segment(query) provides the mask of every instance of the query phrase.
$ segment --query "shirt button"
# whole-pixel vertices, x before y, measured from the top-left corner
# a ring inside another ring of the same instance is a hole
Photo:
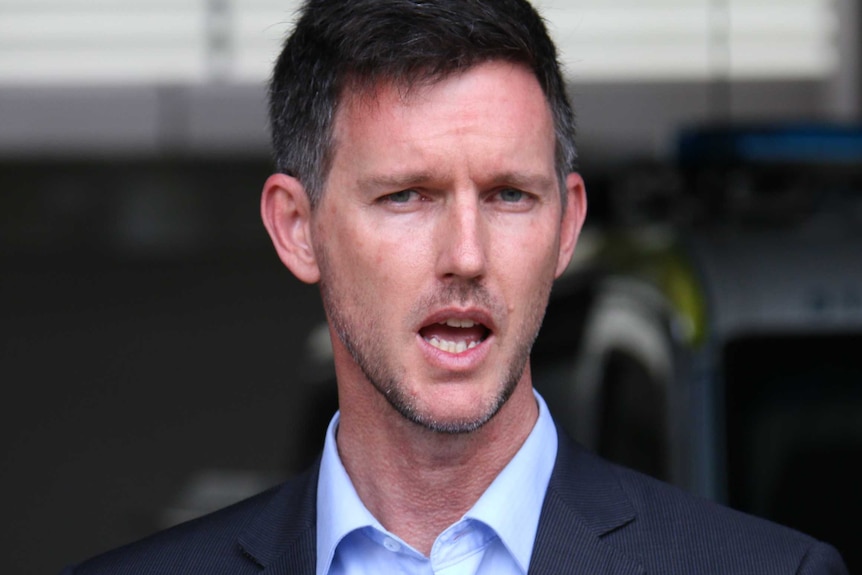
[[[396,552],[400,550],[401,546],[398,542],[390,538],[386,538],[383,540],[383,544],[386,549],[392,552]]]

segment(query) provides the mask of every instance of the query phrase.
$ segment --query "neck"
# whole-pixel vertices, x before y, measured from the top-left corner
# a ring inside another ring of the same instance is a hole
[[[528,367],[512,396],[492,419],[476,431],[460,434],[434,432],[409,421],[399,414],[378,394],[372,394],[372,401],[359,402],[344,398],[337,438],[340,457],[363,503],[384,527],[427,556],[437,536],[444,530],[462,518],[521,447],[535,424],[538,414]],[[363,390],[368,400],[368,387]]]

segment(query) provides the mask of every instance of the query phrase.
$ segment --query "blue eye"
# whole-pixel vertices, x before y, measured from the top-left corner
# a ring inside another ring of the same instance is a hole
[[[500,199],[505,202],[515,203],[520,201],[524,199],[524,192],[516,189],[510,188],[507,188],[500,190],[499,195]]]
[[[409,190],[404,190],[390,194],[385,197],[386,200],[395,203],[406,203],[413,199],[417,192],[411,189],[407,189]]]

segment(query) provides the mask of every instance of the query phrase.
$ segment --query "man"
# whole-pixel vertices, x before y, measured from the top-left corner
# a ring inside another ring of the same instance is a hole
[[[280,259],[301,281],[319,283],[332,337],[340,408],[329,428],[322,458],[308,473],[255,498],[68,569],[67,574],[270,573],[548,573],[843,573],[842,561],[831,547],[792,531],[703,502],[641,475],[606,464],[558,434],[542,399],[532,390],[529,356],[553,284],[571,258],[586,210],[584,184],[574,168],[573,120],[553,46],[539,17],[524,0],[309,0],[276,65],[271,90],[271,115],[278,170],[264,185],[261,214]]]

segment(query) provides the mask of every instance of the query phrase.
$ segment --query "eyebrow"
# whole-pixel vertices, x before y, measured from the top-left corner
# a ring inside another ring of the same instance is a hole
[[[359,188],[365,190],[394,189],[407,189],[432,182],[440,182],[447,178],[433,172],[421,171],[401,174],[386,174],[374,175],[362,178],[358,182]],[[557,185],[556,176],[552,177],[537,173],[511,172],[503,172],[486,179],[481,182],[483,186],[492,187],[506,185],[525,190],[534,190],[555,189]]]
[[[502,185],[510,185],[520,189],[536,191],[534,190],[555,189],[557,185],[556,174],[550,178],[543,174],[535,173],[508,172],[495,176],[491,181],[493,186]]]
[[[358,182],[358,187],[363,190],[394,189],[406,189],[420,184],[424,182],[434,181],[435,177],[431,172],[410,172],[402,174],[383,174],[360,178]]]

